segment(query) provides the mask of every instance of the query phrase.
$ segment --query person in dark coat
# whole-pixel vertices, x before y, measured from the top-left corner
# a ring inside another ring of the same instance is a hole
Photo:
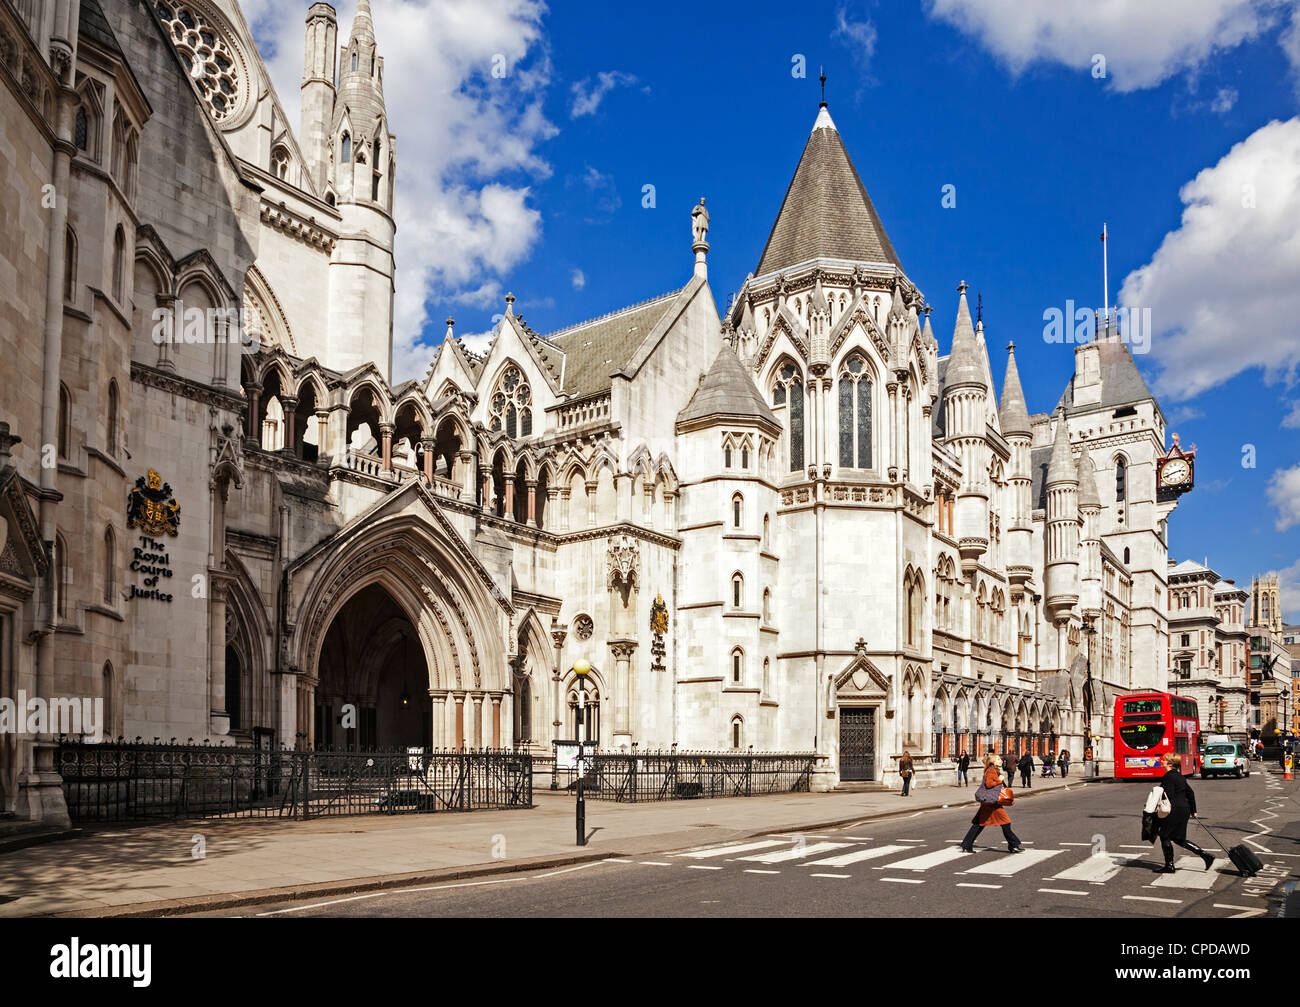
[[[1021,776],[1023,786],[1028,787],[1032,786],[1032,778],[1034,767],[1034,758],[1027,752],[1021,756],[1017,765]]]
[[[1068,777],[1068,771],[1070,758],[1068,750],[1062,749],[1058,757],[1058,765],[1062,778]]]
[[[909,752],[905,750],[902,755],[899,765],[899,771],[902,778],[902,787],[901,796],[909,796],[911,779],[914,771],[914,764]]]
[[[1213,856],[1187,840],[1186,831],[1189,818],[1197,816],[1196,802],[1194,792],[1181,771],[1182,757],[1177,754],[1166,754],[1162,760],[1166,771],[1160,782],[1171,805],[1171,813],[1158,821],[1157,829],[1166,863],[1155,873],[1170,874],[1175,872],[1173,845],[1178,845],[1201,857],[1208,872],[1214,860]]]
[[[981,803],[972,821],[971,827],[961,842],[961,849],[967,853],[975,853],[973,844],[983,827],[991,825],[1000,826],[1008,845],[1008,853],[1023,853],[1023,846],[1011,828],[1011,822],[1005,806]],[[991,752],[985,757],[983,783],[985,787],[992,787],[1000,783],[1008,786],[1010,781],[1008,775],[1000,769],[1000,758]]]
[[[960,755],[957,768],[958,777],[958,781],[957,785],[962,785],[969,786],[968,772],[970,763],[970,756],[964,749]]]

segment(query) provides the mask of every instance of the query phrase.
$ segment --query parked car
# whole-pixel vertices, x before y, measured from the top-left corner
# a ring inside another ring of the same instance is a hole
[[[1239,778],[1250,776],[1250,759],[1246,745],[1238,742],[1220,742],[1209,743],[1205,749],[1201,770],[1201,778],[1206,779],[1211,776],[1224,775],[1233,775]]]

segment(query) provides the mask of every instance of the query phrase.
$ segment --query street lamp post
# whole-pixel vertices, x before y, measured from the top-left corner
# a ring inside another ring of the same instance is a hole
[[[591,668],[590,663],[584,659],[580,659],[572,666],[579,683],[577,740],[578,752],[576,794],[576,823],[577,845],[586,846],[583,749],[585,738],[585,682]]]

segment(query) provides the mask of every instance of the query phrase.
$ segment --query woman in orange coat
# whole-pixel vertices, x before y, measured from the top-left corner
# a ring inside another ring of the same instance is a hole
[[[968,853],[975,853],[973,842],[985,826],[993,825],[1000,826],[1008,845],[1008,853],[1018,853],[1024,851],[1021,843],[1012,830],[1009,815],[1003,805],[981,803],[968,832],[961,843],[961,849]],[[1002,760],[995,754],[991,753],[985,756],[983,784],[986,788],[992,788],[1000,783],[1005,786],[1008,782],[1007,775],[999,770],[999,766]]]

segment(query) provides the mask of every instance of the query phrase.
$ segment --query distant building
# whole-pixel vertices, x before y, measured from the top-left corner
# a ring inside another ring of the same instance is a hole
[[[1253,721],[1246,678],[1247,638],[1244,624],[1249,594],[1230,580],[1221,580],[1215,571],[1190,559],[1175,564],[1171,559],[1168,573],[1169,589],[1169,691],[1198,701],[1203,728],[1246,738]]]

